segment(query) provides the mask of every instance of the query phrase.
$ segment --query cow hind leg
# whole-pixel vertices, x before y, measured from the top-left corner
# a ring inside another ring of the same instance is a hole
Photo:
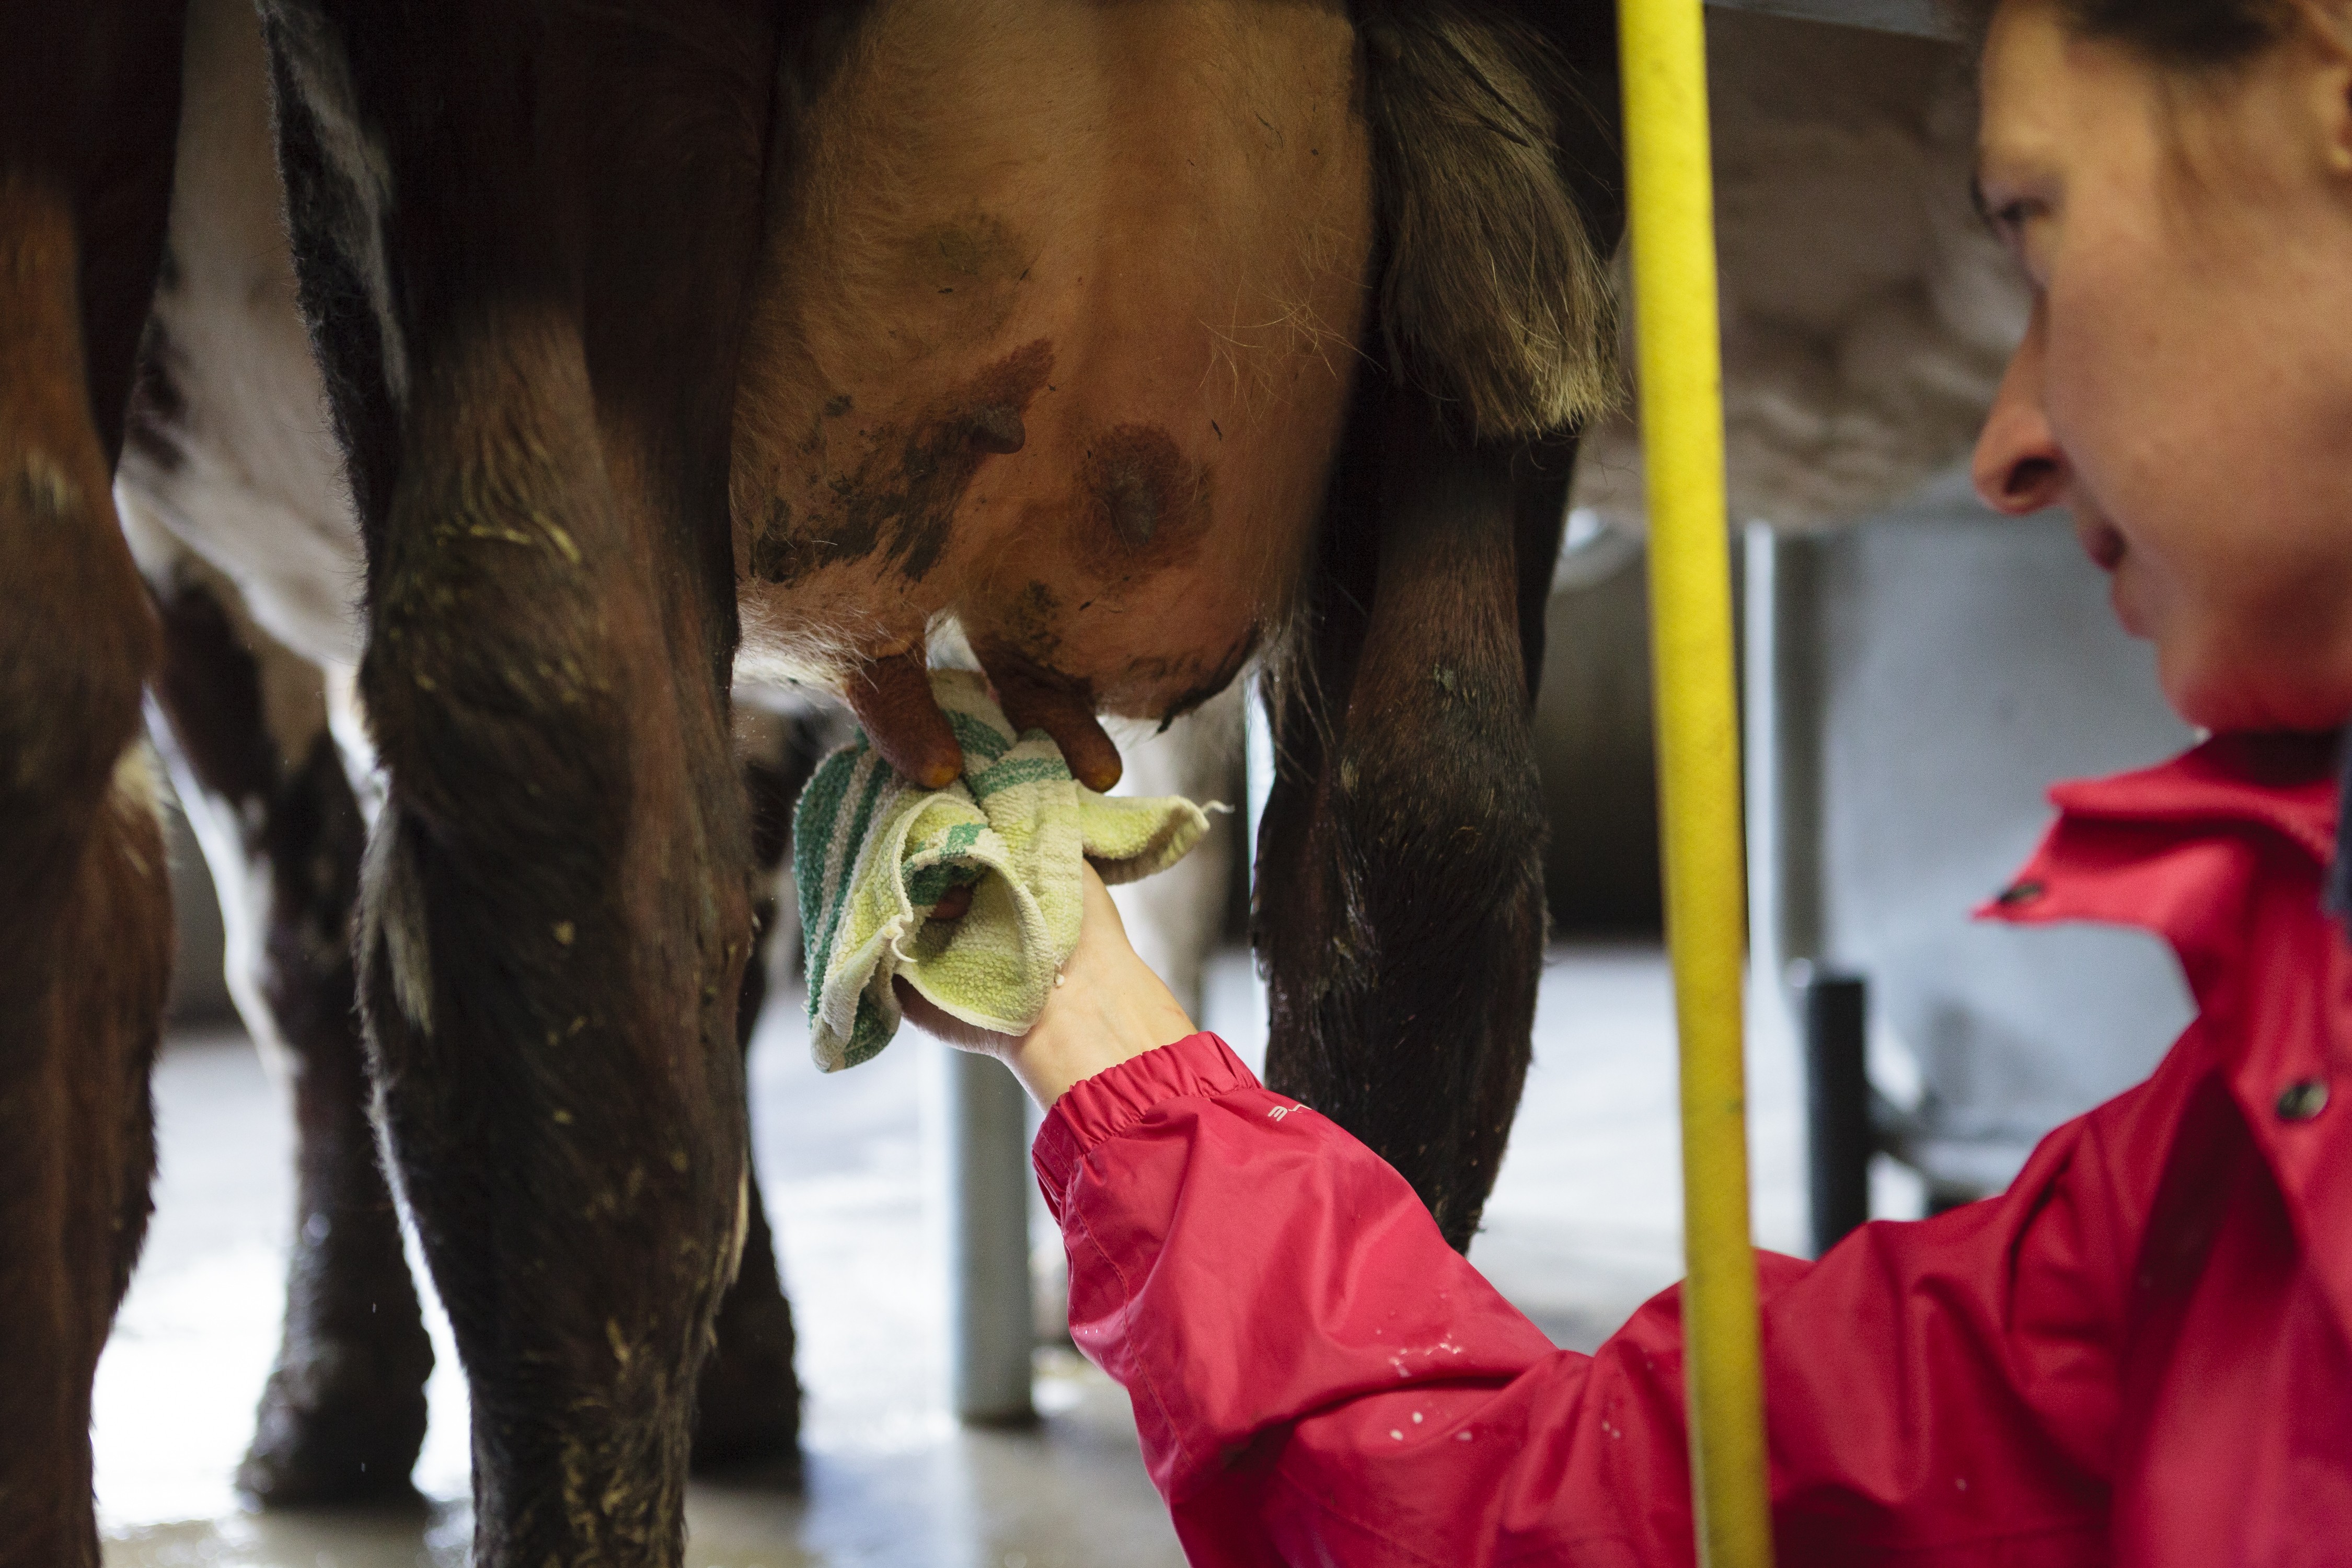
[[[298,1137],[297,1196],[282,1341],[259,1406],[254,1440],[237,1472],[237,1487],[265,1506],[404,1496],[426,1426],[424,1385],[434,1362],[368,1112],[370,1089],[358,1017],[352,926],[365,837],[363,819],[330,729],[321,671],[273,643],[245,616],[234,586],[185,557],[158,559],[152,545],[140,551],[164,629],[164,656],[153,689],[165,724],[160,737],[222,900],[233,993],[255,1040],[289,1089]],[[131,506],[134,538],[154,535]]]
[[[1524,1079],[1546,927],[1539,863],[1543,830],[1530,731],[1543,629],[1579,426],[1607,401],[1612,318],[1605,264],[1622,224],[1613,121],[1615,41],[1610,9],[1488,0],[1434,6],[1363,0],[1367,113],[1373,125],[1387,258],[1377,325],[1394,375],[1361,386],[1327,508],[1325,538],[1301,620],[1267,688],[1277,772],[1261,830],[1255,936],[1270,978],[1269,1082],[1316,1104],[1365,1140],[1412,1182],[1451,1243],[1467,1247],[1496,1173]]]
[[[148,1085],[169,966],[171,911],[151,764],[138,732],[142,686],[156,636],[109,497],[109,455],[129,366],[108,356],[109,332],[83,313],[139,310],[134,283],[106,289],[119,258],[82,254],[101,243],[69,195],[71,183],[26,157],[26,117],[42,113],[37,79],[82,83],[70,39],[16,37],[0,69],[0,1563],[95,1568],[99,1552],[91,1507],[90,1391],[95,1367],[144,1231],[154,1155]],[[154,199],[145,275],[151,286],[163,205]],[[79,26],[79,8],[60,8],[33,27]]]
[[[728,741],[735,605],[725,510],[734,343],[759,231],[761,161],[775,55],[767,8],[712,4],[603,9],[552,28],[530,4],[486,3],[445,12],[280,0],[267,11],[298,283],[320,353],[366,546],[367,637],[357,684],[388,783],[362,870],[359,979],[385,1142],[469,1378],[478,1565],[678,1562],[696,1381],[741,1248],[748,1171],[737,993],[752,939],[745,801]]]
[[[1522,577],[1549,579],[1573,445],[1477,444],[1448,432],[1426,398],[1384,386],[1361,397],[1307,628],[1268,686],[1277,769],[1261,832],[1254,934],[1271,979],[1268,1081],[1346,1125],[1412,1182],[1451,1244],[1466,1249],[1497,1170],[1524,1079],[1546,930],[1540,860],[1545,828],[1533,753],[1531,706],[1542,618],[1525,613]]]
[[[721,1291],[735,1272],[748,1173],[736,994],[751,939],[741,812],[715,690],[693,689],[703,669],[653,640],[648,592],[610,535],[613,503],[595,495],[583,369],[576,356],[528,377],[509,368],[537,344],[488,354],[482,377],[438,409],[420,396],[419,425],[441,414],[474,426],[427,435],[392,510],[362,687],[392,782],[370,850],[361,954],[387,1135],[470,1379],[478,1563],[676,1561],[692,1394]],[[576,395],[576,422],[544,416],[549,387]],[[547,539],[542,521],[557,519],[570,550]]]

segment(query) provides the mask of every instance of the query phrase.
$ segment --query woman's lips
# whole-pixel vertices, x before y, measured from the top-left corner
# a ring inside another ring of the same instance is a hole
[[[2118,568],[2126,552],[2126,544],[2123,535],[2110,524],[2101,521],[2077,522],[2078,540],[2092,562],[2103,571],[2112,574]]]
[[[2126,541],[2118,529],[2101,520],[2084,521],[2078,517],[2076,526],[2078,541],[2092,562],[2109,576],[2111,607],[2126,634],[2139,638],[2148,635],[2121,569],[2128,552]]]

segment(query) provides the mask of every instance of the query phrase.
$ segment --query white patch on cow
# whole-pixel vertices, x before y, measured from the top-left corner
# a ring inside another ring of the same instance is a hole
[[[358,691],[355,668],[348,665],[329,665],[322,668],[330,729],[335,739],[347,777],[366,824],[373,830],[380,812],[389,781],[368,730],[364,704]]]
[[[143,509],[198,556],[233,582],[253,617],[272,637],[314,661],[351,664],[359,657],[362,547],[320,380],[299,310],[291,256],[283,219],[269,117],[266,58],[252,6],[231,0],[198,0],[189,14],[186,89],[169,234],[173,272],[153,304],[155,373],[169,393],[148,402],[138,416],[163,437],[159,443],[126,442],[116,487],[125,513]]]
[[[370,836],[363,872],[361,946],[363,962],[374,962],[378,953],[387,964],[394,1000],[404,1018],[421,1034],[431,1034],[433,989],[428,930],[413,861],[401,843],[396,821],[380,821]]]
[[[740,1262],[748,1233],[749,1204],[751,1170],[748,1153],[739,1181],[729,1240],[719,1276],[719,1288],[723,1291],[732,1287],[740,1273]]]
[[[877,626],[868,633],[863,621],[843,616],[822,623],[782,595],[752,591],[757,585],[738,582],[740,637],[734,665],[734,677],[739,685],[758,689],[766,706],[791,712],[795,694],[806,691],[832,700],[840,692],[845,673],[854,666],[862,637],[887,637]]]
[[[70,518],[77,511],[80,492],[64,468],[47,453],[36,447],[24,453],[17,479],[30,516],[57,520]]]
[[[277,13],[294,89],[311,112],[317,127],[320,156],[347,189],[349,227],[336,238],[339,248],[356,261],[382,341],[383,375],[394,408],[405,408],[409,378],[404,343],[394,314],[383,219],[394,202],[390,165],[380,141],[361,122],[342,42],[331,26],[305,10],[287,6]]]
[[[224,975],[232,999],[273,1079],[289,1088],[297,1064],[263,989],[268,968],[266,946],[272,898],[272,868],[258,847],[263,803],[257,799],[231,801],[206,789],[194,773],[175,762],[172,772],[180,808],[199,847],[214,886],[223,924]],[[330,732],[329,681],[337,674],[349,680],[343,666],[320,667],[276,640],[256,623],[234,583],[161,523],[135,491],[117,486],[124,534],[142,574],[158,592],[168,595],[194,585],[220,605],[257,668],[264,729],[285,768],[299,767],[309,758],[321,732]]]
[[[265,938],[270,896],[268,865],[247,850],[248,824],[232,805],[207,792],[185,770],[174,770],[181,809],[202,854],[214,888],[223,928],[223,975],[233,1002],[270,1077],[283,1088],[289,1086],[292,1060],[261,985],[264,973]]]
[[[160,822],[162,794],[161,783],[153,753],[144,737],[133,741],[120,756],[112,773],[108,798],[110,808],[128,822]],[[149,866],[138,858],[135,850],[126,849],[132,857],[142,876],[161,874],[164,868]]]
[[[239,645],[256,660],[261,692],[263,726],[283,765],[296,768],[308,759],[320,733],[330,729],[329,684],[338,677],[348,679],[349,666],[324,663],[306,651],[291,647],[259,620],[241,584],[168,526],[152,511],[149,497],[118,483],[116,498],[123,531],[142,576],[160,594],[172,594],[186,587],[197,588],[221,607],[236,632]]]

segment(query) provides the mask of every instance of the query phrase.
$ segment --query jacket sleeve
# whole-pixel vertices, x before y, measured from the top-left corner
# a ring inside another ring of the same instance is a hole
[[[1130,1392],[1146,1462],[1194,1564],[1685,1564],[1694,1561],[1676,1292],[1661,1294],[1591,1357],[1558,1350],[1444,1242],[1407,1183],[1349,1135],[1309,1109],[1264,1089],[1219,1039],[1199,1034],[1075,1086],[1048,1114],[1033,1154],[1070,1256],[1072,1333],[1080,1349]],[[1759,1255],[1776,1530],[1785,1562],[1979,1563],[2052,1563],[2088,1562],[2105,1509],[2099,1462],[2112,1427],[2115,1279],[2126,1247],[2081,1211],[2109,1200],[2079,1123],[2052,1135],[2011,1194],[1925,1223],[1868,1226],[1817,1264]]]
[[[1614,1499],[1630,1499],[1651,1525],[1689,1542],[1678,1380],[1641,1344],[1612,1344],[1617,1373],[1598,1388],[1592,1359],[1558,1350],[1444,1242],[1410,1186],[1383,1162],[1323,1116],[1262,1088],[1218,1038],[1199,1034],[1073,1087],[1053,1109],[1034,1145],[1034,1164],[1070,1253],[1072,1333],[1080,1349],[1130,1392],[1147,1464],[1193,1564],[1421,1563],[1459,1568],[1530,1559],[1616,1565],[1638,1561]]]

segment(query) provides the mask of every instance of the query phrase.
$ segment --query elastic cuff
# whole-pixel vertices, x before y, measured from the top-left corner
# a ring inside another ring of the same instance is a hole
[[[1085,1156],[1100,1143],[1129,1130],[1159,1106],[1174,1100],[1221,1095],[1261,1087],[1253,1073],[1218,1036],[1203,1031],[1139,1056],[1074,1085],[1058,1099],[1046,1116],[1033,1146],[1033,1163],[1047,1201],[1058,1210],[1061,1193]]]

